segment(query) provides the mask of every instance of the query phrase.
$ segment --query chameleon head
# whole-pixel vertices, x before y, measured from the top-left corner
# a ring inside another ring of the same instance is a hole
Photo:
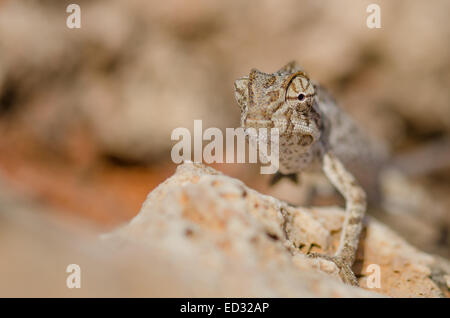
[[[320,117],[316,105],[317,101],[315,87],[304,71],[293,62],[292,62],[272,74],[267,74],[254,69],[246,76],[235,81],[235,97],[241,109],[241,127],[246,128],[278,128],[280,137],[279,141],[280,169],[281,173],[289,173],[296,172],[312,160],[313,145],[320,139]]]

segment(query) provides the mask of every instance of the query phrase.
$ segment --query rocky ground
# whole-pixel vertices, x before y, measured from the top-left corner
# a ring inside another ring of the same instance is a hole
[[[421,1],[379,1],[382,12],[382,28],[371,30],[365,26],[367,1],[285,1],[282,6],[271,1],[263,1],[256,7],[240,1],[214,2],[204,0],[186,1],[78,1],[82,11],[82,29],[68,29],[65,24],[67,1],[0,1],[0,168],[0,173],[15,190],[67,215],[81,216],[107,228],[111,228],[133,217],[148,192],[173,173],[174,166],[170,161],[171,131],[178,127],[192,128],[194,119],[202,119],[204,127],[236,127],[239,123],[239,111],[233,97],[233,81],[255,67],[268,72],[295,58],[315,79],[325,85],[348,112],[370,133],[383,139],[397,155],[423,147],[450,133],[449,87],[450,83],[448,1],[439,0],[432,7]],[[450,213],[432,215],[425,213],[419,217],[426,223],[422,239],[413,234],[421,225],[414,221],[414,230],[402,228],[402,221],[395,227],[421,248],[449,257],[449,241]],[[450,173],[448,164],[415,179],[419,184],[429,189],[433,199],[450,208]],[[247,166],[218,166],[221,171],[239,178],[258,190],[277,197],[288,192],[264,186],[267,182]],[[282,198],[300,204],[297,188]],[[438,153],[427,158],[444,158],[444,163],[449,162],[448,156]],[[413,165],[423,162],[421,158],[413,161]],[[394,216],[385,222],[396,222]]]
[[[67,1],[0,1],[0,214],[7,225],[2,225],[0,273],[8,278],[9,293],[38,295],[48,279],[47,295],[104,295],[124,295],[126,290],[135,295],[189,295],[195,292],[183,279],[196,263],[183,258],[191,268],[172,263],[181,252],[167,242],[167,252],[148,243],[150,237],[159,233],[192,247],[194,253],[210,253],[213,260],[227,258],[227,247],[220,245],[214,253],[211,246],[195,245],[197,234],[214,241],[228,238],[230,234],[212,221],[212,233],[201,225],[209,219],[189,220],[188,216],[174,215],[174,225],[191,224],[200,232],[180,238],[173,227],[162,233],[151,224],[139,225],[149,215],[165,225],[169,220],[157,216],[170,208],[172,213],[184,209],[161,184],[177,169],[170,159],[171,131],[178,127],[192,128],[194,119],[203,119],[203,127],[235,127],[239,125],[239,111],[233,96],[233,81],[255,67],[268,72],[295,58],[314,79],[325,85],[336,98],[342,108],[349,112],[367,132],[383,140],[392,151],[395,164],[418,172],[431,160],[437,167],[406,179],[394,173],[387,175],[386,192],[394,194],[380,212],[370,208],[366,235],[380,251],[363,248],[364,254],[357,264],[360,276],[371,261],[379,263],[383,271],[381,293],[388,295],[438,296],[446,282],[435,266],[436,254],[448,259],[450,255],[450,148],[442,146],[450,134],[450,50],[450,24],[447,16],[450,6],[448,0],[435,0],[432,5],[420,0],[379,1],[382,17],[382,29],[368,29],[365,24],[367,1],[307,1],[287,0],[282,3],[262,0],[257,6],[242,1],[176,0],[160,1],[78,0],[82,14],[82,29],[68,29],[65,25]],[[248,232],[258,233],[263,243],[250,243],[242,237],[242,247],[235,247],[231,236],[230,248],[242,264],[229,269],[244,281],[247,273],[250,286],[262,285],[267,295],[330,295],[331,289],[341,295],[368,295],[360,290],[350,289],[318,273],[317,286],[327,286],[319,291],[308,285],[316,270],[310,268],[302,253],[309,248],[331,252],[336,245],[342,211],[338,208],[324,208],[343,204],[342,199],[332,191],[319,191],[312,204],[323,207],[311,209],[287,207],[281,215],[307,232],[295,234],[294,225],[286,237],[277,232],[277,241],[267,227],[279,228],[276,208],[267,216],[263,210],[236,208],[251,199],[220,198],[219,204],[230,204],[229,218]],[[268,187],[268,178],[259,174],[256,165],[218,165],[214,168],[247,184],[253,200],[285,206],[271,197],[304,207],[313,184],[326,184],[322,177],[304,175],[300,187],[284,181],[273,187]],[[75,255],[97,270],[92,272],[90,290],[72,292],[59,285],[66,273],[59,269]],[[139,216],[115,235],[141,252],[125,252],[126,258],[107,241],[97,243],[98,232],[107,232],[129,222],[139,211]],[[195,194],[198,186],[189,176],[213,178],[209,169],[182,167],[169,182],[173,186],[183,173],[187,183],[177,190]],[[273,267],[282,266],[286,271],[267,269],[273,279],[263,281],[247,272],[248,267],[262,274],[263,268],[247,263],[270,258],[257,255],[267,250],[275,255]],[[147,194],[159,186],[155,193],[167,193],[168,207],[153,203],[139,210]],[[204,192],[214,197],[214,190],[237,192],[239,181],[217,175],[227,188],[213,187]],[[156,285],[167,286],[167,290],[142,285],[136,276],[127,276],[126,270],[140,272]],[[205,283],[194,294],[221,294],[217,287]],[[148,237],[135,238],[134,226],[149,229]],[[23,264],[36,266],[46,274],[38,277]],[[295,276],[298,283],[289,290],[285,285]],[[393,241],[402,246],[401,255],[394,253]],[[221,280],[211,271],[211,283]],[[237,285],[231,285],[223,292],[234,292]],[[268,286],[274,281],[278,287],[269,292]],[[319,232],[308,234],[309,224]],[[175,278],[169,268],[181,271]],[[398,274],[393,269],[396,265],[403,269]],[[144,265],[151,262],[153,273]],[[250,224],[239,225],[243,218]],[[424,253],[408,245],[399,236]],[[411,287],[416,280],[421,287]],[[390,227],[391,231],[371,217]]]
[[[344,211],[338,207],[316,208],[293,207],[270,196],[262,195],[244,184],[213,169],[199,164],[186,163],[179,166],[176,173],[151,192],[138,215],[127,224],[112,232],[95,237],[93,229],[67,228],[34,213],[29,213],[23,204],[8,213],[2,212],[2,240],[0,246],[1,254],[9,256],[0,263],[1,282],[0,296],[118,296],[285,297],[450,297],[450,263],[439,257],[425,253],[413,247],[392,230],[369,216],[366,220],[357,258],[353,269],[358,277],[360,288],[342,284],[333,263],[306,257],[308,251],[332,253],[338,245]],[[82,289],[70,290],[64,287],[66,265],[72,263],[80,264],[82,271]],[[380,276],[373,280],[373,264],[379,267]]]

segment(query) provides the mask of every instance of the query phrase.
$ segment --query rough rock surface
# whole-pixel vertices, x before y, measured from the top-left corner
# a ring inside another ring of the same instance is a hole
[[[228,177],[213,169],[199,164],[186,163],[179,166],[175,174],[150,193],[139,214],[127,225],[108,235],[108,239],[133,242],[150,246],[172,261],[180,271],[184,272],[182,284],[191,284],[194,295],[213,296],[247,296],[368,297],[382,295],[397,297],[436,297],[449,296],[448,276],[450,272],[448,262],[417,250],[385,226],[370,217],[366,223],[354,268],[362,288],[356,288],[342,284],[333,263],[306,258],[305,254],[309,251],[332,253],[338,246],[344,211],[339,207],[313,208],[292,207],[272,197],[263,195],[245,186],[241,181]],[[367,280],[370,275],[367,271],[370,264],[380,265],[380,288],[368,288]]]

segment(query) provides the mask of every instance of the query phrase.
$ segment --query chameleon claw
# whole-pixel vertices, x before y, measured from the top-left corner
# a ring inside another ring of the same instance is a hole
[[[276,184],[281,180],[285,178],[289,179],[291,181],[296,184],[298,184],[299,183],[297,174],[293,173],[289,174],[283,174],[279,172],[277,172],[272,178],[270,181],[270,186],[272,186]]]
[[[309,253],[308,252],[307,257],[312,258],[320,258],[329,261],[333,262],[338,268],[339,270],[339,274],[343,282],[350,285],[355,286],[359,286],[358,280],[352,270],[350,265],[346,262],[345,262],[343,258],[339,256],[333,256],[325,255],[317,253]]]

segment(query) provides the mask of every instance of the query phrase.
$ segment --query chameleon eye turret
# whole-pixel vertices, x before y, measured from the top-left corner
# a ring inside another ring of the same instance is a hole
[[[306,76],[300,75],[294,78],[293,78],[288,87],[286,95],[286,101],[290,104],[292,108],[300,112],[305,111],[311,108],[314,101],[315,91],[314,87]]]

